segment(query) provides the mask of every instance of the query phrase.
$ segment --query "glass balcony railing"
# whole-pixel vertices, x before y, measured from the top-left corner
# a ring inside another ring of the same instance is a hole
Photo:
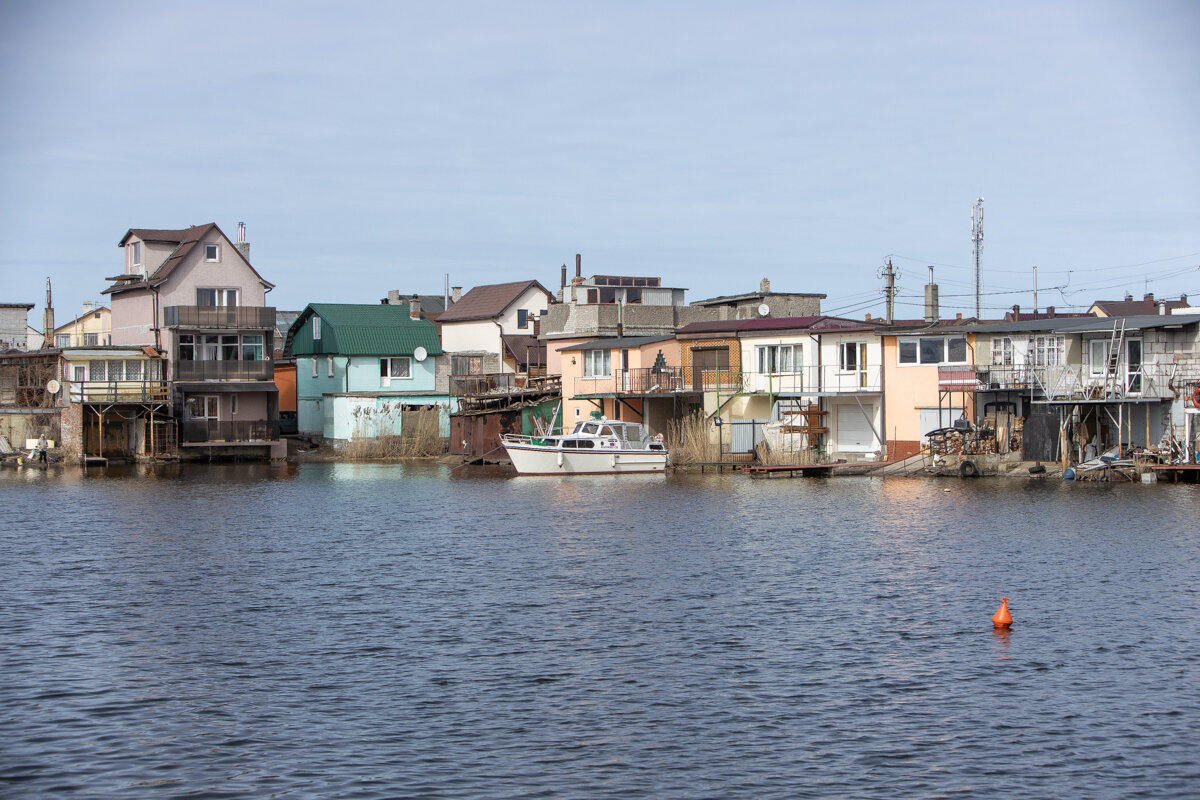
[[[171,328],[186,328],[211,330],[226,329],[273,329],[276,321],[276,311],[275,307],[239,306],[228,307],[220,306],[167,306],[165,310],[166,327]]]

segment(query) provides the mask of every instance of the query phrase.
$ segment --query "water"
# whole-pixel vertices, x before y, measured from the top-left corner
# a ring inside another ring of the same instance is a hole
[[[512,478],[499,471],[380,465],[230,466],[97,472],[0,471],[0,565],[0,795],[7,797],[501,798],[1194,797],[1200,794],[1200,580],[1196,487],[850,478],[757,481],[730,475]],[[995,634],[989,621],[1002,595],[1010,597],[1015,629]]]

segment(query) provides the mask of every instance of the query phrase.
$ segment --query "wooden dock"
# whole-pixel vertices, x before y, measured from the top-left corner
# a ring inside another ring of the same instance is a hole
[[[820,476],[822,477],[832,475],[835,465],[827,464],[815,464],[811,465],[773,465],[744,467],[742,471],[748,473],[752,478],[795,477]]]

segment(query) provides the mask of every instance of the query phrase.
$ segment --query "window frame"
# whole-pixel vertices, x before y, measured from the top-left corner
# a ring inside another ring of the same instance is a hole
[[[611,351],[607,349],[598,348],[583,351],[583,378],[590,380],[600,380],[612,378]],[[603,372],[597,371],[597,367],[603,370]]]
[[[210,263],[219,263],[220,259],[220,247],[219,243],[205,243],[204,248],[204,261]],[[211,251],[212,255],[210,258],[210,252]]]
[[[916,366],[935,367],[942,365],[962,365],[971,363],[971,347],[967,336],[962,335],[906,337],[897,339],[897,367],[912,367]],[[963,356],[962,360],[949,358],[951,340],[963,341]],[[931,351],[930,345],[937,345],[939,355],[937,360],[926,360],[925,355]],[[913,360],[906,360],[904,350],[906,346],[915,348],[912,354]]]
[[[320,317],[315,315],[312,319],[312,338],[315,342],[321,340],[322,336],[322,327],[321,323],[322,321]]]
[[[1088,340],[1089,364],[1089,373],[1094,376],[1103,376],[1107,374],[1109,353],[1111,341],[1103,338],[1095,338]],[[1098,348],[1100,357],[1096,358]]]
[[[380,387],[388,388],[392,385],[392,381],[406,380],[413,380],[412,356],[393,356],[391,357],[380,357]],[[404,371],[408,374],[393,374],[394,370],[402,364],[404,365]]]

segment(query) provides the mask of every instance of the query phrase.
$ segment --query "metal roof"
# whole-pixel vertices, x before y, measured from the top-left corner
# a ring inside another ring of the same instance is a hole
[[[620,338],[616,337],[597,339],[583,343],[560,348],[558,352],[628,348],[634,348],[656,343],[673,340],[673,336],[648,336],[646,337],[636,337]]]
[[[396,305],[374,304],[319,304],[309,304],[288,330],[285,352],[290,355],[336,354],[341,355],[401,355],[413,353],[417,347],[424,347],[429,355],[441,355],[442,350],[435,326],[427,320],[411,318],[407,304]],[[312,340],[310,319],[317,315],[322,321],[322,338],[316,341]]]
[[[1111,333],[1118,324],[1123,323],[1126,331],[1174,327],[1181,327],[1200,322],[1200,315],[1142,315],[1129,317],[1088,317],[1058,318],[971,326],[965,329],[981,333],[1053,332],[1062,333]]]

